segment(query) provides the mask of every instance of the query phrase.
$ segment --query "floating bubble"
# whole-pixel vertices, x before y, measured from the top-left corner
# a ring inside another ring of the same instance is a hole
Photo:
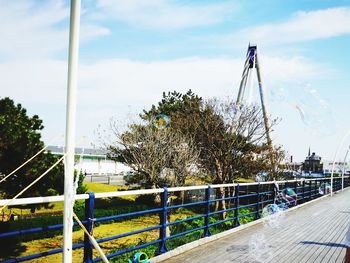
[[[330,193],[331,191],[331,185],[328,183],[322,183],[319,188],[319,194],[322,195],[326,195]]]
[[[281,87],[276,87],[270,90],[270,97],[272,101],[285,102],[287,99],[287,92],[285,88]]]
[[[282,191],[285,196],[288,196],[286,195],[290,196],[294,196],[298,195],[296,193],[292,188],[288,187],[282,190]]]
[[[303,109],[302,109],[300,105],[296,104],[295,107],[298,111],[303,122],[305,122],[305,113]]]
[[[273,86],[268,90],[270,91],[269,96],[273,105],[272,108],[277,108],[282,105],[292,107],[291,112],[293,111],[297,113],[305,129],[312,134],[317,134],[323,136],[329,136],[333,134],[336,127],[336,123],[330,103],[322,97],[317,89],[310,84],[306,83],[287,82],[277,85]]]
[[[164,114],[160,114],[156,116],[153,121],[153,126],[158,129],[163,129],[167,127],[169,125],[170,121],[170,117],[168,115]]]
[[[249,257],[255,261],[263,263],[267,262],[271,262],[272,257],[273,259],[273,254],[271,250],[271,246],[267,241],[264,234],[259,233],[255,233],[251,238],[249,244]]]
[[[288,187],[282,190],[282,192],[283,198],[287,201],[288,205],[293,205],[293,206],[297,204],[297,194],[292,188]]]
[[[273,228],[280,228],[285,217],[284,211],[288,208],[288,207],[284,205],[284,203],[279,204],[281,205],[273,204],[269,204],[263,208],[263,210],[261,216],[262,216],[264,225]]]

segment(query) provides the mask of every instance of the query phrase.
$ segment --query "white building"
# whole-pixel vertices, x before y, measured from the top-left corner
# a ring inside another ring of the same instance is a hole
[[[343,169],[345,169],[345,174],[350,174],[350,165],[348,162],[336,161],[334,167],[334,173],[342,174]],[[323,163],[323,171],[325,175],[330,174],[331,174],[332,170],[333,162],[332,160],[324,160]]]
[[[127,166],[122,163],[111,160],[107,158],[107,151],[105,150],[96,149],[80,148],[75,149],[76,156],[75,158],[76,162],[75,169],[79,170],[88,175],[103,175],[110,174],[108,175],[117,174],[124,174],[132,170]],[[50,146],[46,149],[52,153],[52,154],[62,156],[64,151],[63,152],[64,147],[56,146]]]

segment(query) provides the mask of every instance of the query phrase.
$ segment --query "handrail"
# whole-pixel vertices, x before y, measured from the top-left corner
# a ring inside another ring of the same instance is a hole
[[[164,253],[168,251],[166,242],[196,231],[202,231],[202,237],[206,237],[211,235],[211,228],[218,226],[226,222],[233,222],[228,224],[230,228],[238,227],[242,218],[250,217],[250,220],[256,220],[260,218],[260,214],[265,204],[276,202],[275,191],[271,191],[271,186],[275,183],[284,185],[284,187],[290,187],[295,190],[297,197],[294,205],[310,201],[321,196],[319,190],[323,182],[330,180],[330,178],[319,178],[315,179],[305,179],[270,182],[241,183],[212,185],[179,187],[156,189],[150,189],[126,191],[103,193],[92,193],[77,195],[76,200],[85,200],[85,219],[81,220],[90,234],[93,235],[92,231],[94,223],[115,220],[120,220],[124,218],[137,217],[149,214],[158,214],[160,219],[159,223],[147,227],[116,235],[103,237],[96,241],[101,243],[146,232],[158,230],[159,234],[158,239],[139,245],[122,249],[105,256],[110,258],[145,247],[158,244],[158,248],[156,253]],[[152,207],[147,210],[141,210],[120,214],[114,214],[109,216],[99,217],[94,214],[95,198],[105,198],[131,195],[150,194],[159,193],[162,201],[160,206]],[[169,192],[197,190],[201,190],[204,189],[202,193],[205,197],[203,201],[198,201],[191,199],[190,202],[182,204],[172,204],[168,203],[168,196]],[[29,229],[14,230],[6,233],[0,233],[0,238],[7,238],[19,235],[27,235],[33,233],[51,230],[56,230],[62,227],[62,223],[57,225],[41,226]],[[168,220],[169,213],[176,209],[194,206],[201,209],[196,212],[197,215],[170,222]],[[101,261],[101,258],[93,258],[93,249],[85,233],[84,238],[84,243],[80,243],[73,246],[73,249],[84,247],[84,262],[94,262]],[[17,204],[35,204],[49,202],[58,202],[63,201],[63,196],[52,196],[50,197],[24,198],[16,200]],[[25,261],[50,255],[63,252],[61,248],[59,248],[14,259],[13,258],[2,261],[7,263]],[[191,229],[186,228],[183,232],[173,233],[170,237],[167,233],[167,227],[173,226],[195,220],[203,220],[203,225],[198,225],[198,221]],[[235,187],[234,191],[227,197],[220,197],[212,192],[212,188],[223,188],[225,187]],[[225,208],[215,211],[211,209],[214,202],[220,202],[222,201],[230,201],[229,205]],[[337,177],[333,186],[335,191],[341,189],[340,182],[341,178]],[[228,218],[218,220],[219,215],[227,212]],[[349,176],[346,175],[345,186],[349,187],[350,183]],[[302,182],[302,186],[298,186],[298,182]],[[223,229],[227,229],[227,223]],[[215,219],[214,222],[210,219]]]
[[[135,195],[150,194],[163,193],[165,189],[159,188],[155,189],[146,189],[136,190],[120,191],[112,192],[96,193],[95,196],[96,199],[103,198],[118,197],[122,196]],[[57,202],[64,202],[64,196],[62,195],[60,196],[31,197],[29,198],[20,198],[13,201],[9,206],[23,205],[34,204],[39,204]],[[278,183],[276,184],[308,181],[323,180],[331,180],[331,178],[325,177],[326,178],[309,179],[305,178],[296,180],[274,181],[264,182],[240,183],[222,184],[218,184],[210,185],[211,188],[215,188],[234,187],[238,185],[243,186],[252,186],[260,184],[260,185],[264,185]],[[206,189],[209,185],[202,185],[198,186],[194,186],[172,187],[168,188],[168,192],[175,192],[182,191],[197,190]],[[75,196],[75,200],[85,200],[89,198],[89,194],[79,194]],[[6,204],[10,199],[4,199],[0,201],[0,207]],[[344,176],[344,178],[349,178],[350,176]]]

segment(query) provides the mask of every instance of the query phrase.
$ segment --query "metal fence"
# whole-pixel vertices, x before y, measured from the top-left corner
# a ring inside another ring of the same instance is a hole
[[[124,175],[122,174],[86,174],[84,178],[84,182],[88,182],[101,183],[111,185],[116,185],[120,186],[125,185]]]
[[[127,220],[130,218],[153,214],[159,215],[159,224],[134,231],[106,237],[96,240],[101,243],[155,230],[159,231],[158,238],[149,242],[140,244],[136,246],[120,250],[107,255],[107,258],[113,258],[126,253],[144,248],[153,245],[157,246],[156,254],[161,254],[168,251],[167,244],[170,240],[183,236],[196,231],[201,231],[203,237],[211,236],[211,230],[216,226],[225,223],[230,225],[230,229],[240,225],[240,219],[249,216],[253,216],[255,220],[260,218],[263,207],[274,202],[275,198],[274,183],[278,184],[280,189],[291,188],[297,193],[297,203],[301,204],[321,196],[320,191],[325,189],[325,183],[330,183],[330,178],[319,178],[317,179],[308,179],[271,182],[227,184],[219,185],[210,185],[168,188],[125,191],[106,193],[92,193],[76,195],[76,200],[85,200],[85,217],[82,221],[89,232],[93,234],[92,230],[95,223],[116,220]],[[150,194],[159,194],[161,197],[161,205],[152,209],[96,218],[94,215],[95,199],[135,195],[148,195]],[[9,232],[0,233],[0,240],[6,238],[17,236],[26,235],[44,231],[51,231],[63,228],[63,224],[57,224]],[[63,201],[63,196],[53,196],[47,197],[25,198],[16,200],[10,205],[16,205],[39,204]],[[74,244],[73,249],[84,248],[84,254],[83,262],[97,262],[102,260],[99,258],[93,258],[93,248],[87,236],[85,234],[83,243]],[[168,216],[172,211],[185,207],[190,208],[196,208],[201,212],[194,216],[171,222]],[[178,233],[171,235],[167,235],[167,227],[176,225],[195,220],[203,220],[202,226],[197,227]],[[62,248],[34,254],[18,258],[12,258],[6,259],[2,262],[21,262],[43,257],[62,252]],[[169,196],[177,192],[182,192],[186,193],[187,202],[178,204],[173,204],[169,203]],[[212,206],[223,199],[228,204],[226,209],[215,211]],[[342,178],[334,178],[333,183],[333,191],[336,192],[342,189]],[[223,213],[227,213],[231,212],[229,217],[212,222],[212,219]],[[345,176],[343,187],[350,187],[350,178]],[[223,198],[218,198],[218,189],[226,191]],[[246,208],[245,213],[238,213],[242,208]],[[0,200],[0,206],[7,202],[5,200]]]

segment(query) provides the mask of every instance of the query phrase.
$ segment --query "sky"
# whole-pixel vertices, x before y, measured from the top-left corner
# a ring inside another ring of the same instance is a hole
[[[205,99],[216,97],[224,99],[237,97],[247,47],[249,43],[257,44],[268,108],[271,117],[280,119],[272,134],[273,144],[280,145],[297,161],[303,161],[309,149],[326,159],[333,159],[339,144],[341,146],[336,160],[342,160],[350,142],[350,138],[343,139],[350,127],[349,107],[350,91],[349,61],[350,55],[350,0],[274,0],[242,1],[234,0],[218,1],[150,0],[146,1],[128,0],[84,0],[82,4],[77,101],[76,146],[90,147],[99,145],[99,133],[108,133],[109,119],[113,118],[123,125],[134,120],[143,109],[148,109],[160,100],[163,92],[176,90],[184,93],[190,89]],[[0,0],[0,97],[8,96],[25,107],[30,115],[37,114],[44,121],[43,139],[47,144],[64,145],[67,81],[69,18],[69,1]],[[244,103],[258,103],[258,87],[254,76]]]

